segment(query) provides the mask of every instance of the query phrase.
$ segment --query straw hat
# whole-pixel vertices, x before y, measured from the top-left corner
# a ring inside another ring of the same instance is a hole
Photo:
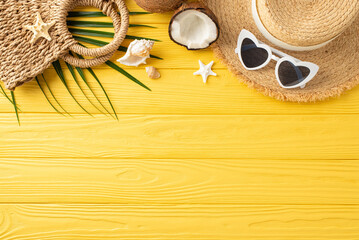
[[[222,35],[214,46],[214,50],[218,57],[222,59],[237,76],[244,76],[244,81],[248,84],[266,95],[273,97],[280,100],[298,102],[307,102],[323,100],[333,96],[337,96],[359,84],[359,20],[358,16],[359,10],[359,0],[255,0],[255,11],[253,11],[252,0],[202,0],[218,17]],[[308,61],[319,65],[320,69],[316,77],[303,89],[284,89],[280,87],[275,77],[275,61],[271,61],[269,65],[262,69],[255,71],[247,71],[241,64],[235,50],[239,33],[242,29],[246,29],[253,33],[259,40],[292,56],[303,61]],[[257,18],[252,17],[257,14]]]

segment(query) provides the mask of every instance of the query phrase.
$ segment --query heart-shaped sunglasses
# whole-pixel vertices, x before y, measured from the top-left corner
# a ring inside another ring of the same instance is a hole
[[[303,62],[263,43],[258,40],[252,33],[247,30],[243,29],[238,37],[237,47],[235,51],[238,55],[241,62],[245,69],[250,70],[257,70],[266,66],[272,59],[277,61],[275,72],[277,80],[281,87],[289,89],[299,87],[304,88],[308,82],[314,78],[319,69],[318,65],[308,62]],[[274,52],[278,56],[273,55]]]

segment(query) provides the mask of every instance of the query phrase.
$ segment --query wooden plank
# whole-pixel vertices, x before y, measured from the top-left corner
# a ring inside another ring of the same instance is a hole
[[[21,114],[23,124],[20,129],[17,125],[14,114],[0,114],[0,131],[2,135],[0,142],[0,157],[60,157],[95,158],[143,158],[180,159],[187,158],[194,159],[223,158],[250,159],[314,159],[339,159],[343,160],[358,159],[359,153],[359,136],[354,133],[359,132],[359,115],[321,115],[295,116],[283,115],[276,116],[258,115],[230,116],[194,115],[121,115],[118,122],[104,116],[97,116],[93,118],[87,115],[76,115],[74,119],[61,117],[55,114]]]
[[[337,99],[313,104],[301,104],[281,102],[264,96],[241,83],[227,71],[221,70],[215,71],[219,74],[218,78],[211,77],[205,86],[199,76],[194,76],[191,70],[160,70],[163,77],[158,80],[149,80],[143,68],[129,71],[151,88],[152,92],[148,91],[129,80],[114,70],[97,69],[96,72],[106,89],[118,112],[126,114],[197,114],[206,114],[247,115],[251,114],[260,115],[268,114],[273,115],[284,114],[288,115],[297,114],[359,114],[359,88],[354,89]],[[36,83],[30,82],[17,89],[15,94],[22,111],[29,113],[55,112],[47,102]],[[76,104],[66,90],[53,69],[45,70],[45,76],[56,97],[66,110],[76,114],[84,112]],[[86,99],[78,89],[69,72],[65,71],[71,90],[82,105],[92,113],[100,113]],[[109,108],[107,101],[99,86],[94,81],[90,75],[86,73],[87,78],[102,102]],[[4,96],[0,96],[0,112],[14,112],[13,107]],[[86,90],[87,94],[95,105],[100,106],[90,92]],[[82,84],[85,90],[87,87]]]
[[[325,161],[291,160],[293,161],[218,159],[115,159],[31,158],[0,159],[0,203],[31,203],[103,203],[140,204],[178,204],[185,203],[208,204],[324,204],[359,204],[359,161],[339,161],[331,160]]]
[[[269,240],[300,240],[305,239],[326,240],[331,239],[356,240],[359,234],[359,206],[319,206],[315,205],[303,206],[282,206],[230,205],[223,206],[203,205],[156,206],[126,205],[27,205],[1,205],[0,210],[2,214],[0,230],[0,239],[5,240],[26,240],[39,239],[46,240],[91,239],[95,240],[112,239],[139,239],[212,240],[264,239]]]

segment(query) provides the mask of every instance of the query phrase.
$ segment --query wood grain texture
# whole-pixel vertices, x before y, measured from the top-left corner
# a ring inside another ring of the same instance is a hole
[[[36,158],[16,159],[0,159],[0,203],[7,203],[11,202],[76,203],[167,204],[264,204],[359,204],[359,161],[322,161],[294,160],[290,161],[221,159],[156,159],[90,159]]]
[[[74,119],[60,117],[56,114],[22,114],[23,126],[19,129],[12,114],[0,114],[0,131],[5,138],[0,139],[0,158],[15,157],[20,158],[33,156],[42,157],[112,158],[144,158],[181,159],[185,158],[208,159],[236,158],[241,159],[305,159],[318,160],[322,159],[357,160],[359,155],[359,136],[353,133],[359,132],[359,123],[357,115],[309,115],[305,116],[295,115],[282,115],[278,116],[256,115],[233,116],[191,115],[120,115],[119,123],[105,116],[97,116],[93,118],[87,115],[76,115]]]
[[[126,78],[114,70],[97,69],[96,71],[116,108],[117,112],[127,114],[148,114],[219,115],[283,115],[338,114],[359,114],[359,88],[356,88],[338,99],[314,104],[301,104],[281,102],[264,96],[241,83],[226,70],[217,70],[218,78],[211,77],[205,86],[199,76],[193,76],[193,70],[180,70],[160,69],[163,78],[156,80],[149,80],[144,68],[128,71],[141,80],[152,89],[151,93]],[[40,113],[55,112],[47,102],[36,83],[31,82],[16,90],[15,94],[22,111],[29,113]],[[78,107],[56,75],[55,70],[51,69],[45,71],[45,76],[56,97],[66,110],[72,113],[83,113],[83,110]],[[65,74],[72,91],[81,104],[91,113],[100,113],[86,99],[73,81],[68,70],[65,70]],[[94,81],[90,75],[86,72],[87,79],[101,101],[109,108],[107,101],[99,86]],[[0,112],[13,112],[13,107],[6,98],[0,97]],[[96,104],[95,99],[82,83],[88,97]],[[58,119],[63,119],[59,114]]]
[[[359,235],[359,206],[308,206],[236,205],[215,206],[209,205],[155,206],[125,205],[26,205],[0,205],[0,239],[5,240],[76,240],[89,239],[93,240],[114,239],[139,239],[212,240],[264,239],[269,240],[300,240],[305,239],[326,240],[330,239],[335,240],[340,239],[357,240]]]

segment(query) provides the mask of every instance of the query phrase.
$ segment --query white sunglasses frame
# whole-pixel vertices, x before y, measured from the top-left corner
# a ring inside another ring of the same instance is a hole
[[[312,80],[315,77],[319,70],[319,66],[313,63],[309,62],[304,62],[293,57],[280,51],[265,44],[257,39],[252,33],[245,29],[240,32],[237,44],[237,48],[235,49],[235,53],[239,56],[239,60],[245,69],[251,71],[258,70],[265,67],[272,60],[277,61],[275,72],[276,77],[277,81],[281,87],[287,89],[291,89],[301,87],[299,88],[304,88],[308,82]],[[279,78],[279,68],[280,64],[285,61],[288,61],[292,63],[296,66],[301,66],[309,68],[310,72],[308,76],[301,82],[295,85],[291,86],[284,86]],[[250,39],[255,43],[257,47],[261,48],[267,51],[268,55],[268,59],[261,65],[257,67],[253,68],[249,68],[244,64],[241,53],[241,47],[244,39]],[[275,53],[276,55],[272,54]]]

